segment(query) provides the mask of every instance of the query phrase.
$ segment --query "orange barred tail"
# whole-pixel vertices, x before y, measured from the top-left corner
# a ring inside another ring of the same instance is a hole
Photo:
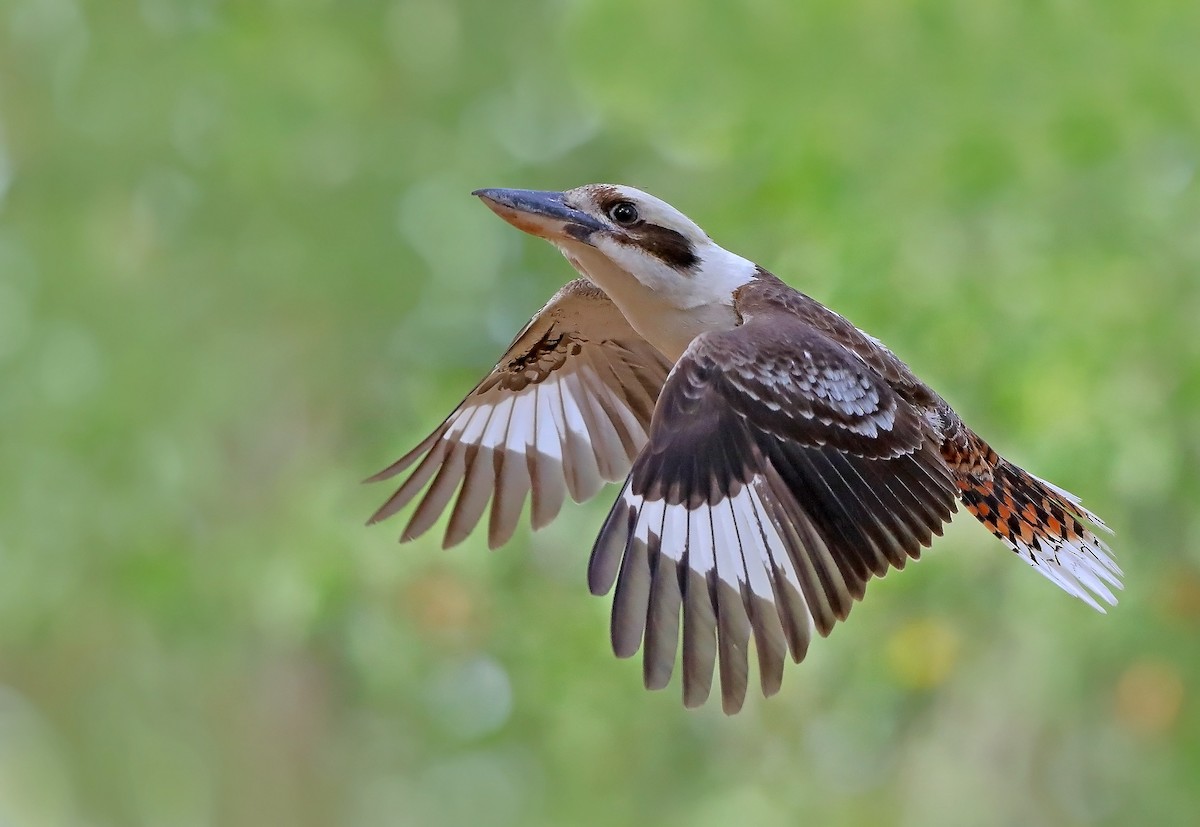
[[[1079,498],[1005,460],[972,434],[973,462],[958,464],[956,476],[961,499],[967,510],[1044,576],[1099,611],[1105,611],[1093,595],[1114,606],[1117,599],[1110,588],[1121,589],[1120,571],[1107,545],[1096,534],[1093,528],[1111,533],[1102,520],[1081,505]]]

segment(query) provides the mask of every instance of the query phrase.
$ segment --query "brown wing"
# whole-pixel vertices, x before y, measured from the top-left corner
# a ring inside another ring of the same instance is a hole
[[[864,593],[867,581],[916,556],[954,511],[955,490],[933,436],[918,409],[906,401],[863,359],[793,314],[759,306],[741,327],[696,338],[668,377],[653,418],[649,439],[597,540],[589,569],[590,588],[600,595],[616,583],[611,629],[616,654],[629,657],[644,642],[644,676],[648,688],[665,686],[673,669],[682,614],[684,701],[689,706],[704,702],[708,694],[718,651],[724,710],[739,710],[747,687],[747,647],[754,637],[764,694],[778,691],[786,649],[797,662],[805,655],[813,626],[824,636]]]
[[[910,368],[879,340],[856,327],[852,322],[759,267],[758,277],[742,290],[741,303],[746,313],[754,313],[757,309],[772,312],[784,311],[853,353],[865,362],[896,391],[903,397],[921,407],[934,408],[943,402],[937,394],[913,374]]]
[[[595,495],[605,482],[622,480],[645,441],[655,401],[671,364],[634,331],[607,295],[582,278],[564,286],[519,334],[494,369],[426,440],[369,481],[388,479],[416,465],[399,488],[370,519],[371,524],[391,516],[426,491],[401,536],[402,542],[424,534],[454,500],[444,542],[447,547],[463,540],[477,524],[491,499],[488,539],[494,549],[512,536],[527,494],[532,496],[531,521],[536,530],[557,516],[567,493],[578,502]]]

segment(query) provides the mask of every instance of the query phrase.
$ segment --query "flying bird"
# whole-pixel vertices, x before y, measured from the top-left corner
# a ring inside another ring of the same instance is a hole
[[[716,668],[725,712],[740,710],[749,684],[749,647],[756,648],[760,687],[767,697],[780,689],[785,658],[803,660],[814,632],[825,637],[863,596],[869,580],[918,557],[951,518],[958,503],[1037,571],[1099,611],[1121,585],[1119,568],[1097,531],[1108,529],[1077,497],[1002,458],[881,342],[756,264],[719,246],[695,223],[664,201],[629,186],[593,184],[562,192],[483,188],[473,194],[514,227],[553,243],[582,277],[561,288],[517,336],[495,367],[427,439],[371,480],[408,475],[370,522],[386,519],[421,496],[400,538],[406,542],[423,534],[449,509],[444,546],[458,544],[488,512],[488,542],[493,549],[511,538],[527,498],[534,530],[553,520],[566,499],[588,500],[609,481],[623,484],[591,551],[587,582],[597,596],[614,588],[610,639],[618,657],[642,653],[646,687],[664,688],[680,659],[684,704],[696,707],[708,698]]]

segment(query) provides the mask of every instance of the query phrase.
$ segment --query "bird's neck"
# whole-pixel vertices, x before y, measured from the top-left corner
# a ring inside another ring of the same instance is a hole
[[[705,332],[732,329],[740,323],[732,301],[733,291],[753,278],[757,268],[751,262],[718,248],[719,255],[703,262],[701,272],[683,277],[676,289],[653,289],[594,248],[583,244],[560,244],[560,249],[578,272],[604,291],[638,333],[670,360],[676,361],[695,337]],[[690,285],[682,279],[697,279]]]

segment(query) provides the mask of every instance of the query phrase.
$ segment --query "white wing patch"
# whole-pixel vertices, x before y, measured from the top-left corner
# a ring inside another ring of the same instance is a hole
[[[415,469],[370,521],[377,522],[403,509],[429,484],[400,538],[407,541],[426,533],[445,509],[454,501],[443,544],[448,547],[462,541],[480,520],[491,500],[488,540],[492,549],[506,542],[514,533],[526,494],[532,494],[530,520],[534,529],[544,527],[559,513],[567,495],[579,502],[594,496],[606,482],[621,481],[647,437],[646,430],[631,412],[621,394],[603,381],[588,359],[582,365],[568,365],[518,392],[494,389],[469,397],[425,442],[378,477],[392,476],[415,464]]]
[[[654,406],[671,364],[630,326],[610,299],[586,279],[577,279],[560,289],[520,332],[496,366],[436,430],[416,448],[368,481],[387,479],[408,471],[400,487],[368,521],[374,523],[389,517],[421,497],[400,539],[409,541],[429,531],[447,507],[451,510],[443,544],[448,547],[464,540],[490,508],[487,543],[494,549],[512,537],[527,497],[531,500],[530,521],[535,530],[548,524],[560,511],[568,495],[579,502],[594,496],[607,483],[623,479],[646,440]]]
[[[764,695],[774,694],[780,688],[784,659],[789,649],[795,662],[803,659],[815,628],[789,546],[764,499],[771,496],[765,480],[759,477],[732,496],[692,509],[660,500],[648,501],[633,493],[627,482],[600,534],[589,568],[589,580],[593,593],[604,594],[615,584],[612,637],[615,654],[629,658],[644,644],[644,678],[649,689],[666,687],[675,665],[682,614],[684,702],[688,707],[703,704],[710,693],[714,664],[719,663],[724,711],[731,714],[742,707],[748,682],[748,648],[753,636]]]

